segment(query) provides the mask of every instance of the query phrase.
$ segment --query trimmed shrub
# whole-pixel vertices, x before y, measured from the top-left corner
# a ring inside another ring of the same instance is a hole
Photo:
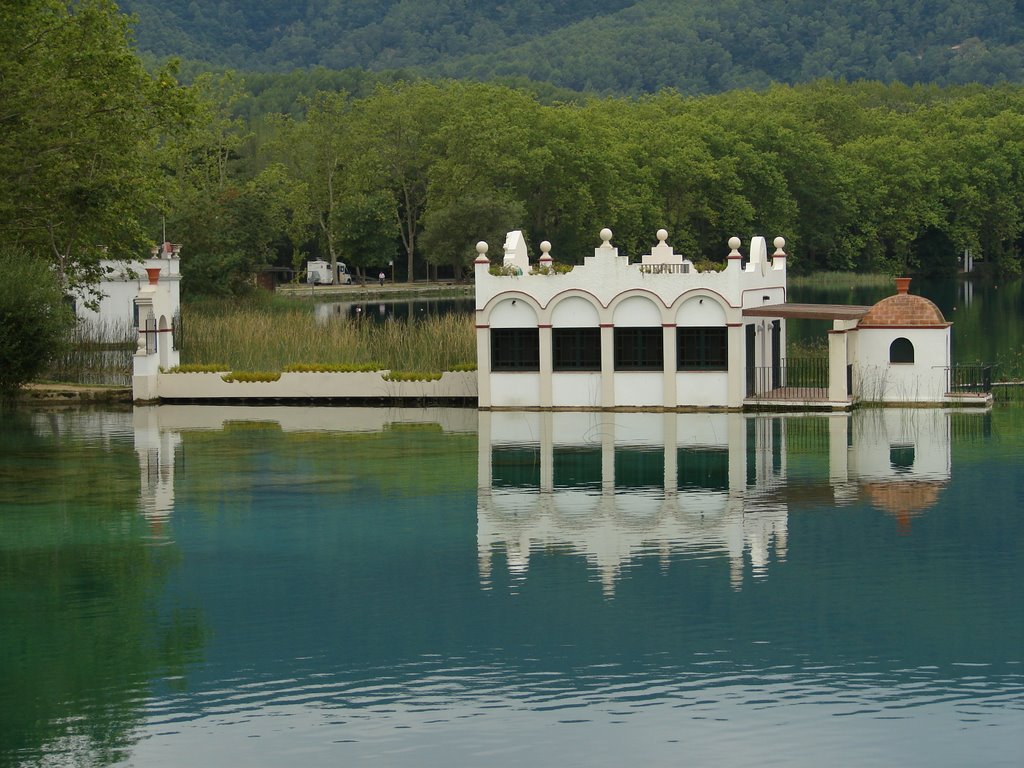
[[[65,301],[63,292],[53,271],[48,263],[21,250],[3,248],[0,252],[0,363],[0,396],[10,396],[23,385],[35,379],[67,344],[67,336],[75,323],[73,314]]]

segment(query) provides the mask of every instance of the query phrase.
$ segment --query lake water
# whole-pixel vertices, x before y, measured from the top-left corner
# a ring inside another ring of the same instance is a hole
[[[953,323],[953,360],[960,363],[985,362],[990,363],[1004,361],[1008,356],[1024,354],[1024,282],[1019,278],[1008,280],[978,277],[970,280],[957,279],[925,280],[914,278],[909,292],[924,296],[936,303],[946,319]],[[870,288],[861,287],[818,289],[800,286],[789,290],[788,301],[800,302],[870,305],[895,292],[894,287]],[[789,341],[801,341],[823,338],[831,323],[816,321],[789,321],[787,328]]]
[[[479,413],[473,410],[161,406],[122,411],[6,411],[0,426],[0,765],[451,766],[455,765],[1020,766],[1024,748],[1024,407],[961,413],[931,409],[860,410],[850,415]]]

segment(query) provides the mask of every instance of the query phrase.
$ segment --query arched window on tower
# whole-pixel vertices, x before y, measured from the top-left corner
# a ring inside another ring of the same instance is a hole
[[[889,356],[890,363],[914,363],[914,347],[911,341],[903,337],[895,339],[890,345]]]

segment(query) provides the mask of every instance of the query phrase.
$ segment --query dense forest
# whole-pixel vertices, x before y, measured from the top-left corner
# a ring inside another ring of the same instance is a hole
[[[301,67],[356,68],[372,71],[404,69],[421,76],[544,82],[563,88],[607,94],[639,94],[672,87],[688,94],[714,93],[735,88],[763,88],[774,82],[793,84],[821,78],[869,79],[887,82],[954,84],[1024,81],[1024,1],[1015,0],[731,0],[296,0],[122,0],[123,9],[136,14],[139,49],[156,58],[176,56],[215,67],[282,72]]]
[[[794,271],[863,270],[951,273],[965,247],[1001,271],[1020,272],[1024,234],[1024,87],[1017,85],[914,85],[824,78],[805,83],[691,96],[671,88],[640,96],[581,94],[540,82],[526,86],[419,77],[413,71],[315,68],[279,73],[189,72],[187,86],[172,62],[158,68],[135,53],[129,21],[110,0],[40,0],[0,7],[0,128],[0,234],[6,247],[47,255],[65,286],[94,282],[100,255],[135,256],[163,236],[182,243],[186,291],[244,292],[256,271],[265,265],[297,266],[316,255],[373,271],[394,260],[397,279],[464,275],[481,238],[497,249],[507,229],[522,228],[533,243],[550,240],[556,261],[577,262],[597,244],[600,227],[612,227],[619,251],[636,259],[651,247],[657,228],[667,228],[672,246],[696,260],[722,261],[729,236],[785,235]],[[365,3],[367,18],[398,11],[418,3]],[[599,21],[605,9],[597,1],[573,7]],[[282,29],[312,6],[299,4],[278,19]],[[912,6],[942,10],[937,2]]]

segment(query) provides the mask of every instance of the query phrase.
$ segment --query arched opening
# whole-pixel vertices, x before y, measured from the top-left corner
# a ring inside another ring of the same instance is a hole
[[[889,358],[889,363],[914,363],[914,347],[911,341],[903,337],[895,339],[890,345]]]

